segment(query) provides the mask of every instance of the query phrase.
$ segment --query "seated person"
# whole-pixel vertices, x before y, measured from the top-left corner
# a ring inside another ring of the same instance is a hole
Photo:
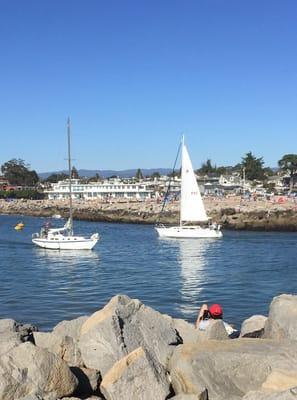
[[[207,329],[214,320],[222,320],[223,318],[223,312],[222,307],[218,304],[214,304],[211,306],[209,308],[207,304],[203,304],[199,312],[195,325],[196,329],[198,329],[204,331]],[[223,321],[223,323],[228,335],[233,337],[237,330],[227,323]]]

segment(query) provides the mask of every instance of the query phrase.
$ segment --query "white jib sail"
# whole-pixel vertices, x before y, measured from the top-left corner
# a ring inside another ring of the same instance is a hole
[[[182,148],[182,161],[181,184],[181,194],[180,217],[180,223],[185,222],[198,221],[203,222],[208,220],[203,202],[200,193],[199,189],[193,169],[192,164],[186,147],[183,143]]]

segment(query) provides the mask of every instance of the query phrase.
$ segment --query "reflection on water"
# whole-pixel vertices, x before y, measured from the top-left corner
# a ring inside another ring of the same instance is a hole
[[[168,240],[158,238],[151,226],[143,225],[115,224],[102,223],[98,230],[95,223],[80,221],[81,234],[100,230],[101,240],[93,251],[65,251],[41,249],[32,245],[31,234],[38,231],[43,221],[38,218],[22,217],[25,227],[22,232],[16,232],[13,228],[20,220],[20,216],[0,216],[0,274],[1,318],[12,318],[18,321],[36,324],[41,330],[50,329],[63,319],[72,319],[82,315],[88,315],[105,305],[113,295],[121,293],[126,294],[133,298],[138,298],[145,304],[161,312],[193,322],[202,303],[216,302],[222,305],[226,320],[239,326],[244,319],[255,313],[266,315],[272,297],[282,293],[296,293],[296,281],[297,233],[233,232],[225,232],[223,238],[219,240],[196,239]]]
[[[60,278],[62,276],[70,276],[71,274],[75,274],[74,276],[84,275],[82,274],[86,267],[89,271],[97,270],[100,265],[100,260],[99,255],[96,251],[82,250],[52,250],[48,249],[34,248],[35,258],[39,264],[39,268],[44,268],[50,273],[52,277],[56,276]]]
[[[57,250],[34,248],[34,256],[39,268],[48,274],[48,282],[58,280],[54,286],[54,290],[61,290],[57,287],[63,278],[63,289],[71,287],[73,291],[73,281],[79,279],[88,278],[90,274],[98,274],[98,270],[100,266],[100,260],[99,255],[96,251],[80,250]],[[79,290],[79,284],[76,290]],[[88,272],[86,274],[86,268]]]
[[[205,285],[206,276],[207,274],[206,269],[208,262],[207,254],[210,246],[214,243],[213,240],[201,239],[203,240],[183,239],[184,240],[177,240],[179,253],[178,259],[181,269],[181,287],[180,292],[181,296],[180,311],[187,317],[191,317],[197,308],[197,303],[200,294]]]
[[[72,265],[81,262],[94,260],[99,261],[99,255],[96,251],[86,250],[57,250],[47,249],[35,248],[36,257],[55,263],[63,262],[63,265],[68,264]]]

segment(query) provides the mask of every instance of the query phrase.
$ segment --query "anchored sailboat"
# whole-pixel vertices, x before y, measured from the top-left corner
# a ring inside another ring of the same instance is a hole
[[[63,227],[59,228],[51,228],[46,225],[42,227],[40,233],[34,233],[32,236],[32,242],[38,246],[44,248],[48,249],[69,250],[91,250],[95,246],[99,239],[99,234],[97,233],[92,234],[90,237],[80,236],[75,236],[73,230],[73,219],[72,196],[71,166],[70,137],[70,120],[68,119],[67,129],[68,143],[68,157],[69,179],[69,218]]]
[[[167,227],[163,225],[157,225],[155,228],[160,237],[179,238],[222,238],[222,233],[220,230],[220,226],[215,224],[210,224],[201,196],[200,192],[193,169],[191,160],[187,149],[184,143],[184,137],[182,137],[181,150],[182,148],[181,167],[181,184],[180,207],[180,222],[178,226]],[[194,225],[189,225],[193,223],[197,223]],[[205,226],[206,222],[209,224]]]

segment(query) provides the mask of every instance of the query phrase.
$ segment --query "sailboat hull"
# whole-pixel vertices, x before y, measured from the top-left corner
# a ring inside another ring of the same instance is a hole
[[[94,237],[87,238],[76,236],[59,238],[58,240],[45,238],[41,238],[37,237],[32,239],[32,242],[36,245],[42,248],[48,249],[61,250],[91,250],[95,246],[99,239],[99,238],[95,233]]]
[[[206,228],[199,226],[174,226],[172,227],[155,227],[157,232],[160,237],[169,238],[212,238],[216,239],[218,238],[222,238],[222,232],[218,229],[211,228],[207,227]]]
[[[65,250],[91,250],[95,246],[99,239],[99,234],[95,233],[89,237],[79,236],[74,236],[73,231],[73,218],[72,195],[71,159],[70,144],[70,119],[68,119],[67,127],[68,147],[68,151],[69,189],[69,218],[62,228],[50,228],[47,224],[41,228],[40,233],[34,233],[32,236],[32,243],[44,249]],[[56,214],[52,218],[61,218],[60,214]]]
[[[179,226],[166,227],[162,225],[156,226],[155,228],[159,236],[165,238],[212,238],[217,239],[223,236],[220,230],[220,226],[214,223],[204,227],[203,223],[209,223],[209,219],[206,212],[192,164],[188,151],[184,143],[184,137],[182,140],[181,181],[180,204]],[[162,207],[162,212],[169,193],[170,184],[169,183],[167,192],[164,198],[164,203]],[[202,225],[190,225],[191,223],[202,224]]]

